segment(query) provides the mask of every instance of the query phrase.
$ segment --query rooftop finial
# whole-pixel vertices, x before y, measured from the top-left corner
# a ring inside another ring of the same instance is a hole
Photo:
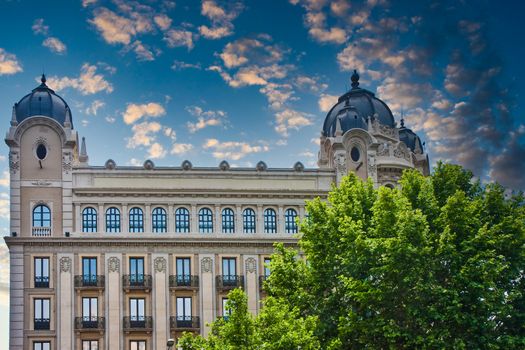
[[[357,89],[359,85],[359,78],[360,78],[356,70],[354,70],[354,72],[351,77],[352,85],[351,83],[352,89]]]
[[[404,127],[404,109],[402,105],[401,110],[401,117],[400,121],[401,127]]]
[[[44,72],[41,77],[41,81],[43,85],[44,84],[46,83],[46,78]]]
[[[89,158],[88,157],[87,153],[85,137],[82,137],[81,147],[80,151],[79,160],[81,163],[87,163]]]

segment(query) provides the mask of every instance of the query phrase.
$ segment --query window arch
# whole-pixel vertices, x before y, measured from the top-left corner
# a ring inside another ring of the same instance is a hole
[[[277,231],[277,222],[276,213],[274,209],[269,208],[264,210],[264,232],[267,233],[276,233]]]
[[[120,211],[117,207],[111,207],[106,210],[106,232],[119,232],[121,231],[120,220]]]
[[[190,219],[189,210],[183,207],[176,209],[175,214],[175,228],[176,232],[183,232],[185,233],[190,232]]]
[[[235,216],[233,210],[229,208],[225,208],[222,212],[222,232],[225,233],[234,233],[235,231]]]
[[[143,213],[142,209],[137,207],[134,207],[130,209],[129,214],[129,232],[143,232],[144,230],[144,226]]]
[[[213,216],[212,211],[208,208],[201,208],[199,212],[199,232],[202,233],[212,233],[213,231]]]
[[[296,210],[294,209],[287,209],[285,212],[285,233],[297,233],[298,231],[298,227],[296,222],[297,214]]]
[[[97,211],[92,207],[87,207],[83,209],[82,214],[82,232],[97,232]]]
[[[35,206],[33,210],[33,227],[51,227],[51,213],[49,207],[46,205],[41,204],[36,206]]]
[[[153,209],[152,214],[152,231],[155,232],[167,232],[167,219],[166,210],[160,207],[158,207]]]
[[[255,233],[256,231],[256,219],[255,212],[252,208],[248,208],[243,211],[243,232],[246,233]]]

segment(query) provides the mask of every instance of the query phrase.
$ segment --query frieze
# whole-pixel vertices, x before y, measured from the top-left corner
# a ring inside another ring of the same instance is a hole
[[[160,273],[166,271],[166,259],[163,257],[158,257],[154,259],[154,267],[155,271]]]
[[[71,258],[67,257],[63,257],[59,259],[60,271],[65,273],[71,271]]]
[[[246,266],[246,271],[249,273],[255,273],[256,269],[256,260],[253,258],[251,257],[247,259],[245,264]]]
[[[108,271],[111,272],[120,272],[120,260],[116,257],[112,257],[108,259]]]
[[[211,258],[207,257],[206,257],[201,260],[201,272],[204,273],[208,273],[212,272],[213,261]]]

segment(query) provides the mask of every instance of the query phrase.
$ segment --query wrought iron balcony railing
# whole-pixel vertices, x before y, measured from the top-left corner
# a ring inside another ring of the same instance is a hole
[[[126,289],[151,289],[152,284],[152,280],[151,275],[137,274],[133,274],[131,275],[123,275],[123,287]]]
[[[34,329],[37,330],[49,330],[50,328],[50,319],[48,318],[35,318],[34,321]]]
[[[74,286],[77,288],[104,288],[105,284],[105,276],[103,275],[76,275],[74,278]]]
[[[199,286],[199,277],[195,275],[170,275],[169,279],[170,287],[173,288],[178,288],[182,289],[191,288],[198,288]]]
[[[153,318],[150,316],[125,316],[123,319],[123,327],[125,331],[151,331],[153,327]]]
[[[34,281],[34,287],[37,288],[49,288],[49,277],[47,276],[35,276]]]
[[[216,278],[216,285],[217,289],[233,289],[239,287],[244,287],[244,276],[242,275],[218,275]]]
[[[195,330],[200,329],[200,318],[197,316],[171,316],[170,319],[170,326],[172,330],[188,330],[192,329]]]
[[[84,316],[82,317],[75,317],[75,329],[78,330],[101,330],[105,329],[105,318],[103,317],[91,316]]]

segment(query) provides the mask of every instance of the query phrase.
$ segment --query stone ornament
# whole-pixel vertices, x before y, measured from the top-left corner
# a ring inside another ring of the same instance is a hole
[[[304,165],[299,161],[294,164],[294,170],[298,172],[302,172],[304,169]]]
[[[213,262],[211,258],[207,257],[201,260],[201,272],[204,273],[208,273],[212,272],[212,270]]]
[[[154,165],[153,161],[152,161],[148,159],[149,160],[146,160],[143,164],[143,168],[147,170],[150,170],[154,169],[155,165]]]
[[[256,269],[256,260],[253,258],[248,258],[245,263],[246,267],[246,271],[249,273],[255,273]]]
[[[116,164],[114,160],[110,159],[108,159],[105,163],[105,168],[109,170],[112,170],[116,168]]]
[[[228,162],[224,160],[219,164],[219,168],[224,171],[229,170],[230,168],[230,166]]]
[[[182,162],[181,166],[183,170],[191,170],[193,166],[191,162],[187,160],[186,160]]]
[[[259,161],[256,166],[256,170],[259,171],[265,171],[267,170],[267,166],[265,162],[261,161]]]
[[[63,257],[59,259],[60,271],[63,272],[70,272],[71,270],[71,258],[67,257]]]
[[[111,272],[120,272],[120,261],[119,259],[115,257],[112,257],[108,259],[108,271]]]
[[[166,271],[166,259],[163,257],[158,257],[154,259],[154,267],[155,271],[160,273]]]
[[[65,173],[68,174],[72,169],[72,165],[73,157],[71,152],[64,152],[62,158],[62,166]]]
[[[12,151],[9,154],[9,167],[12,174],[16,174],[19,169],[19,156],[18,152]]]

